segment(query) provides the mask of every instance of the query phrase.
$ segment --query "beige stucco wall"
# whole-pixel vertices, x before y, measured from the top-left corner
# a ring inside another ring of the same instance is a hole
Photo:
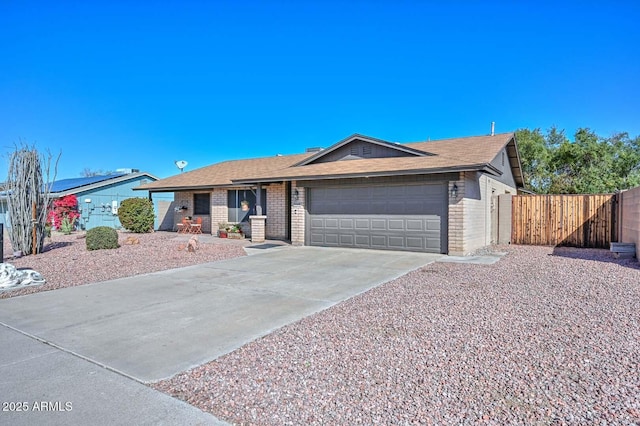
[[[620,242],[631,243],[636,243],[636,257],[638,257],[638,253],[640,253],[640,187],[635,188],[621,193],[620,214],[621,229]]]
[[[489,245],[495,242],[492,238],[493,221],[495,217],[494,211],[497,207],[495,196],[508,193],[515,194],[517,189],[496,180],[485,174],[474,172],[461,172],[458,181],[450,182],[449,187],[450,195],[454,184],[458,185],[458,195],[455,199],[449,195],[449,255],[467,255],[478,249]]]

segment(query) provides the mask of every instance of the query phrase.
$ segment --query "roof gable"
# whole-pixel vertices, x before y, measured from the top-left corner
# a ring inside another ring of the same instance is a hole
[[[315,162],[309,163],[308,159],[318,158],[318,154],[291,167],[264,173],[252,173],[241,178],[233,179],[233,183],[270,182],[303,179],[331,179],[341,177],[362,177],[441,173],[457,171],[482,171],[499,176],[503,173],[490,164],[506,146],[514,146],[514,133],[507,133],[490,136],[469,137],[404,144],[398,147],[425,154],[421,156],[417,155],[397,157],[359,159],[351,161]],[[511,164],[515,180],[518,185],[522,185],[519,170],[519,162]],[[352,137],[340,143],[349,142]]]
[[[437,155],[444,157],[454,158],[460,163],[470,162],[490,164],[496,162],[501,154],[502,149],[506,149],[509,163],[515,181],[519,188],[524,186],[524,181],[521,163],[514,133],[503,133],[490,136],[477,136],[448,139],[436,141],[411,143],[406,145],[416,149],[427,149]]]
[[[353,135],[340,141],[326,149],[320,151],[314,155],[295,165],[295,167],[336,161],[398,157],[420,157],[430,155],[434,155],[429,152],[413,149],[404,145],[389,142],[379,139],[369,137],[357,134]]]

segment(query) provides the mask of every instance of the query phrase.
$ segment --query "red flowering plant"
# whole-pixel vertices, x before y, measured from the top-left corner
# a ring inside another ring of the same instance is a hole
[[[78,201],[76,195],[70,194],[72,195],[67,195],[53,201],[53,206],[49,213],[48,223],[53,225],[57,229],[62,231],[63,233],[68,234],[74,229],[76,220],[80,217],[80,213],[78,211]]]

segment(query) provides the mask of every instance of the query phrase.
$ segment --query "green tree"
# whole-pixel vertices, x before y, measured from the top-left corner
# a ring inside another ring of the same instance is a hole
[[[518,130],[516,137],[519,146],[526,186],[537,193],[608,193],[630,188],[640,185],[640,138],[630,139],[627,133],[616,134],[608,138],[600,137],[588,128],[577,129],[572,142],[564,136],[564,132],[553,127],[543,136],[539,129],[532,131],[525,129]]]
[[[538,128],[532,131],[527,129],[521,129],[516,132],[516,139],[521,158],[522,167],[525,180],[525,186],[532,191],[539,193],[547,193],[549,188],[551,179],[549,164],[551,157],[551,153],[545,137]]]
[[[613,168],[614,172],[619,178],[618,184],[619,188],[624,189],[640,186],[640,135],[632,140],[627,133],[618,133],[609,138],[609,142],[614,148]]]

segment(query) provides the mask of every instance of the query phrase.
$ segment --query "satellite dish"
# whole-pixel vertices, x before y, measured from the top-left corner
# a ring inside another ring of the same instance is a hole
[[[181,173],[186,166],[187,166],[188,162],[183,160],[177,160],[179,161],[175,161],[176,166],[180,169]]]

